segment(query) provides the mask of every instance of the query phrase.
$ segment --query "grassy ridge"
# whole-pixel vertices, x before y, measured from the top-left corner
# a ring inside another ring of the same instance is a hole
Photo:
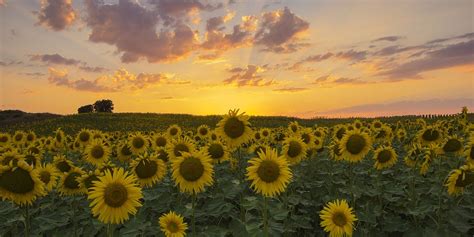
[[[105,131],[139,131],[162,130],[173,124],[177,124],[185,128],[195,128],[201,124],[205,124],[211,127],[215,127],[221,116],[215,115],[201,116],[182,114],[167,114],[145,113],[95,113],[91,114],[78,114],[62,116],[47,117],[43,119],[19,119],[18,121],[10,120],[10,122],[0,121],[0,131],[5,132],[11,132],[17,130],[34,131],[38,134],[49,134],[57,128],[61,128],[67,133],[73,134],[83,128],[98,129]],[[290,122],[295,121],[304,126],[312,126],[316,125],[325,126],[348,122],[354,120],[349,118],[341,119],[316,118],[314,119],[304,119],[280,116],[252,116],[250,120],[252,126],[259,127],[272,127],[287,126]],[[423,116],[396,116],[392,117],[381,117],[379,119],[385,122],[395,122],[401,119],[416,119]],[[474,114],[470,114],[468,118],[472,121],[474,118]],[[428,121],[431,119],[424,117]]]

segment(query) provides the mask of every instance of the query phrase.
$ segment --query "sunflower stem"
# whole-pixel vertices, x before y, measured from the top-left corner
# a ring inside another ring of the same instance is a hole
[[[108,224],[107,227],[107,237],[113,237],[114,235],[114,228],[113,224]]]
[[[30,236],[30,220],[29,209],[29,205],[27,204],[25,208],[25,236],[28,237]]]
[[[74,237],[78,236],[77,235],[76,217],[76,198],[77,197],[73,196],[72,207],[73,214],[72,219],[73,225]]]
[[[269,236],[268,231],[268,218],[267,205],[268,205],[267,201],[267,197],[265,195],[264,197],[264,201],[263,212],[263,216],[264,232],[264,236],[267,237]]]
[[[194,237],[196,236],[195,221],[195,206],[196,198],[196,194],[193,194],[192,197],[192,236]]]

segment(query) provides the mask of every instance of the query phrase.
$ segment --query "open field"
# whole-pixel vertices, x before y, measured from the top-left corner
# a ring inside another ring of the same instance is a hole
[[[0,194],[4,200],[0,204],[0,236],[30,235],[35,236],[126,236],[164,236],[164,231],[157,220],[171,210],[182,216],[187,224],[186,234],[200,236],[326,236],[321,212],[330,201],[345,200],[350,208],[339,220],[334,215],[327,221],[357,236],[472,236],[474,232],[474,197],[473,134],[472,113],[440,117],[393,117],[374,119],[317,119],[307,120],[284,117],[247,117],[237,113],[225,117],[160,114],[87,114],[49,117],[32,121],[11,119],[0,125]],[[108,193],[97,188],[112,177],[119,179],[120,167],[129,174],[132,189]],[[124,207],[121,200],[132,200],[135,196],[137,205]],[[114,213],[110,205],[125,211]],[[268,162],[255,163],[257,157]],[[263,167],[270,162],[279,165]]]

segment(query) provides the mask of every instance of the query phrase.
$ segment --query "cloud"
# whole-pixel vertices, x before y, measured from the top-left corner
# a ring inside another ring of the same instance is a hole
[[[298,87],[286,87],[282,88],[274,89],[273,91],[279,92],[294,93],[308,90],[310,88]]]
[[[453,67],[474,64],[474,40],[470,40],[470,41],[447,45],[442,48],[425,53],[425,57],[418,59],[402,63],[388,70],[380,72],[377,74],[392,80],[397,80],[409,78],[422,78],[420,74],[429,71]]]
[[[340,59],[342,59],[352,61],[360,61],[366,59],[368,52],[369,51],[359,51],[351,49],[352,50],[338,52],[338,53],[333,56]]]
[[[277,83],[272,80],[267,80],[260,74],[264,72],[265,68],[255,65],[247,65],[247,68],[234,68],[227,70],[234,74],[222,82],[226,84],[234,85],[238,87],[249,86],[260,87],[269,86]]]
[[[59,86],[69,87],[70,88],[81,91],[100,92],[117,92],[141,90],[153,86],[158,85],[171,84],[175,85],[190,84],[190,81],[177,80],[174,75],[163,73],[152,74],[146,73],[133,74],[124,69],[118,69],[113,74],[100,76],[93,80],[88,80],[84,79],[74,80],[69,79],[68,70],[62,70],[53,68],[49,68],[49,74],[48,81],[52,84]]]
[[[384,37],[378,38],[371,41],[372,42],[379,42],[384,41],[393,42],[398,41],[404,37],[398,36],[386,36]]]
[[[435,44],[442,43],[453,40],[471,39],[474,38],[474,32],[470,33],[467,33],[465,34],[452,37],[442,38],[429,41],[425,44]]]
[[[214,50],[216,55],[219,55],[226,51],[230,49],[246,46],[252,45],[253,41],[252,33],[256,30],[256,26],[258,21],[257,17],[253,16],[242,16],[240,24],[234,26],[231,33],[224,33],[225,27],[223,24],[231,19],[236,14],[232,12],[224,16],[217,17],[213,17],[207,20],[206,30],[204,41],[201,45],[202,50]]]
[[[41,77],[46,75],[45,73],[37,72],[23,72],[25,73],[21,73],[19,74],[24,75],[32,77]]]
[[[21,61],[17,61],[11,60],[7,62],[0,61],[0,66],[6,67],[9,66],[20,65],[24,63]]]
[[[41,55],[30,55],[30,60],[33,61],[38,61],[50,64],[67,65],[77,65],[82,62],[79,60],[72,59],[66,58],[58,54],[43,54]]]
[[[286,6],[284,9],[265,13],[263,14],[260,26],[255,36],[255,44],[264,47],[263,51],[269,51],[281,53],[286,53],[293,52],[303,47],[307,46],[307,44],[297,42],[298,40],[298,35],[308,30],[309,28],[309,23],[294,14]]]
[[[60,31],[64,29],[73,24],[76,18],[76,14],[72,6],[72,0],[41,0],[41,7],[40,11],[36,13],[38,18],[38,24],[46,27],[56,31]]]
[[[136,3],[126,0],[120,0],[118,4],[110,5],[100,4],[93,0],[86,0],[87,11],[86,23],[92,30],[89,36],[90,41],[98,43],[105,43],[116,46],[118,52],[122,53],[121,57],[121,61],[125,63],[135,62],[144,57],[149,63],[175,61],[191,53],[197,47],[197,34],[188,25],[178,22],[171,27],[161,29],[157,32],[159,17],[156,12],[147,9]]]
[[[359,78],[339,77],[328,74],[327,75],[323,75],[315,79],[312,83],[312,84],[321,85],[342,85],[349,84],[351,85],[368,84],[372,82],[364,81],[360,80]]]
[[[223,3],[211,4],[203,1],[197,0],[149,0],[150,3],[156,6],[157,11],[159,15],[163,20],[165,25],[168,25],[187,17],[194,15],[202,11],[213,11],[221,8],[224,6]]]
[[[314,111],[310,113],[314,116],[343,117],[371,117],[382,116],[405,115],[437,114],[451,114],[458,113],[461,109],[462,106],[467,106],[470,108],[474,108],[474,98],[460,98],[458,99],[432,99],[415,101],[411,100],[399,101],[382,104],[367,104],[359,105],[337,109],[322,111]]]
[[[80,60],[69,58],[64,57],[56,53],[57,54],[42,54],[30,55],[30,60],[33,61],[39,61],[48,64],[63,65],[72,66],[76,66],[81,70],[88,72],[95,73],[101,73],[109,71],[109,69],[102,67],[93,66],[89,66],[87,63]]]

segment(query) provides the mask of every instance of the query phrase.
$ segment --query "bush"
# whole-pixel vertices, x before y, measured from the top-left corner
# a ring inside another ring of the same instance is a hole
[[[78,112],[79,114],[82,113],[90,113],[94,112],[94,106],[92,105],[86,105],[82,106],[78,108]]]
[[[108,100],[100,100],[96,101],[93,105],[95,112],[103,112],[112,113],[114,106],[112,101],[107,99]]]

